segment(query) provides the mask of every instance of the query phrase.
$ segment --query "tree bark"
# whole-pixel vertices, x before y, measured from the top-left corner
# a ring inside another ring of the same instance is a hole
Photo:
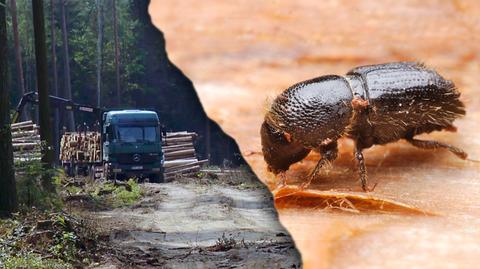
[[[64,80],[65,84],[64,97],[72,101],[71,79],[70,74],[70,59],[69,55],[68,36],[67,32],[66,11],[66,0],[62,0],[61,10],[62,32],[63,43],[64,57]],[[75,123],[74,116],[72,111],[66,111],[67,119],[67,123],[69,131],[75,131]]]
[[[113,18],[113,22],[114,38],[115,56],[115,60],[116,82],[116,106],[119,107],[120,105],[120,93],[121,95],[120,88],[120,54],[119,50],[118,31],[118,24],[116,6],[116,0],[112,0]]]
[[[21,53],[21,49],[19,39],[18,26],[17,9],[16,0],[11,0],[10,2],[12,22],[12,28],[14,43],[15,58],[17,75],[17,81],[19,91],[19,95],[22,96],[25,92],[25,84],[23,72],[22,58]],[[29,119],[29,115],[25,112],[25,108],[21,115],[21,121],[25,121]]]
[[[97,12],[97,24],[98,28],[97,39],[97,94],[97,107],[101,107],[101,94],[102,71],[103,49],[103,31],[104,27],[103,14],[103,5],[102,0],[96,0]]]
[[[34,31],[36,67],[39,105],[40,138],[46,145],[42,149],[42,161],[47,169],[53,167],[54,159],[53,153],[54,155],[52,140],[52,127],[50,119],[49,93],[48,88],[48,73],[47,52],[44,21],[44,9],[43,0],[32,0],[33,17]],[[44,176],[42,181],[45,188],[52,191],[52,183],[50,177]]]
[[[51,62],[52,60],[53,84],[53,95],[59,96],[58,85],[57,57],[56,52],[56,34],[55,27],[56,23],[55,14],[55,0],[50,0],[51,16],[51,53],[52,57]],[[54,127],[53,131],[54,137],[54,145],[56,145],[55,150],[55,161],[58,161],[59,151],[58,144],[59,146],[60,138],[59,113],[59,109],[54,107]]]
[[[7,52],[8,48],[7,44],[6,11],[5,0],[0,0],[0,216],[6,216],[15,211],[17,206],[16,193],[15,178],[13,164],[13,153],[9,112],[9,94],[7,80],[8,82],[8,71]]]

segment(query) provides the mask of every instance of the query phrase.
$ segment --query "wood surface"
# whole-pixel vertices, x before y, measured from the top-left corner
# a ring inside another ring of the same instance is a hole
[[[259,132],[265,110],[273,98],[284,89],[297,82],[325,74],[344,74],[350,69],[360,65],[399,61],[421,61],[455,82],[467,107],[467,116],[455,122],[458,133],[438,132],[420,137],[451,143],[466,150],[472,160],[480,160],[480,35],[480,2],[474,0],[454,1],[422,0],[400,1],[353,1],[339,0],[325,1],[303,0],[258,1],[248,0],[237,2],[208,0],[200,2],[194,1],[152,0],[150,10],[153,22],[165,35],[169,57],[193,81],[207,114],[239,143],[242,153],[261,180],[276,193],[277,179],[267,172],[261,152]],[[463,161],[443,150],[427,151],[415,148],[404,142],[371,148],[364,152],[369,176],[370,184],[379,183],[373,193],[364,194],[361,190],[353,154],[353,142],[345,139],[340,141],[339,159],[321,174],[304,193],[297,193],[298,197],[308,196],[318,202],[318,207],[307,206],[301,207],[277,203],[282,223],[289,230],[302,254],[305,268],[476,268],[480,262],[480,162]],[[366,212],[358,209],[359,205],[350,195],[367,195],[376,201],[387,200],[432,214],[427,215],[370,210]],[[294,188],[304,180],[320,156],[313,153],[304,161],[296,165],[287,173],[288,183]],[[344,210],[347,202],[325,205],[324,200],[333,193],[342,193],[355,210]]]

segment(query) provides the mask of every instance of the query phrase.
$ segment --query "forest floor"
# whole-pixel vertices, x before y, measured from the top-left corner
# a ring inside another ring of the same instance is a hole
[[[242,182],[232,177],[227,180],[216,178],[182,178],[170,183],[159,184],[141,183],[142,197],[131,206],[99,209],[94,207],[88,207],[79,214],[97,227],[100,238],[106,239],[110,248],[97,263],[92,264],[89,268],[152,268],[156,267],[167,268],[299,268],[301,264],[300,257],[291,239],[279,222],[268,190],[258,180]]]

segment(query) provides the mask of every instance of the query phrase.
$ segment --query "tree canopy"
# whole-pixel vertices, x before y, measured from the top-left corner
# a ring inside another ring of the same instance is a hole
[[[169,61],[165,48],[165,41],[162,33],[155,28],[150,20],[147,0],[101,0],[70,1],[66,0],[45,1],[44,7],[46,36],[48,52],[48,65],[50,93],[55,94],[53,67],[52,33],[55,33],[54,49],[56,53],[57,81],[59,96],[66,97],[65,81],[70,81],[73,102],[93,105],[97,104],[98,77],[101,77],[100,90],[100,105],[105,108],[128,108],[153,109],[158,112],[162,123],[169,130],[185,130],[194,131],[200,134],[198,149],[203,158],[210,156],[214,163],[222,163],[225,158],[237,163],[243,162],[235,142],[223,133],[219,126],[207,117],[190,80]],[[31,0],[16,0],[19,40],[21,51],[25,91],[33,91],[37,89]],[[10,68],[10,102],[15,105],[21,97],[21,86],[18,73],[15,68]],[[118,41],[120,104],[116,105],[116,87],[117,83],[115,57],[114,11],[116,13],[118,28]],[[86,123],[91,125],[96,120],[92,115],[76,113],[75,118],[76,124]],[[15,67],[15,48],[13,42],[8,42],[8,65]],[[67,58],[62,30],[62,7],[65,3],[65,16],[68,50]],[[7,26],[9,39],[13,37],[11,13],[7,12]],[[65,114],[61,113],[60,126],[69,126]],[[35,110],[29,109],[32,118],[36,119]],[[69,77],[65,67],[65,62],[69,63]],[[55,17],[52,29],[52,11]],[[103,32],[103,37],[99,39],[99,31]],[[101,61],[97,60],[100,51]],[[103,18],[102,24],[97,20]]]

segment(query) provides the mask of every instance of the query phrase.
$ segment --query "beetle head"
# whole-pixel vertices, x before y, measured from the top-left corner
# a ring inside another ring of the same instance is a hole
[[[264,121],[261,127],[261,136],[263,156],[268,165],[268,170],[276,174],[280,172],[288,170],[290,165],[301,160],[307,156],[310,151],[297,142],[292,141],[287,134],[273,127]]]

